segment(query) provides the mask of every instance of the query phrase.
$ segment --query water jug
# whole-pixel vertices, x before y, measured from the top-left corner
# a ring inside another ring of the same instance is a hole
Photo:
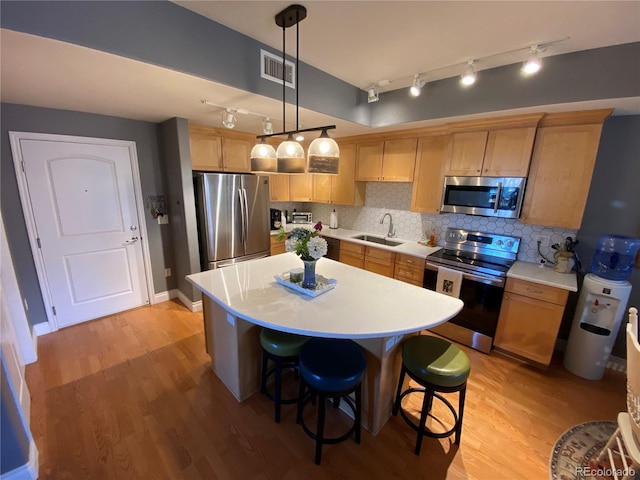
[[[599,236],[591,267],[591,273],[600,277],[611,280],[626,280],[631,277],[634,260],[640,246],[640,239],[637,239],[622,235],[609,234]]]

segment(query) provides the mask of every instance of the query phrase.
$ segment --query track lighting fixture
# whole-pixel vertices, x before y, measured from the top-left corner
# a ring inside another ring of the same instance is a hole
[[[231,109],[228,108],[223,112],[222,117],[222,125],[229,129],[233,129],[235,126],[236,119]]]
[[[470,60],[467,65],[465,70],[461,76],[460,82],[465,86],[469,86],[475,83],[476,79],[476,72],[474,60]]]
[[[541,51],[537,45],[531,46],[531,53],[529,57],[523,64],[522,68],[522,72],[526,75],[531,75],[536,73],[540,70],[542,66],[542,62],[539,55]]]
[[[379,93],[375,85],[371,85],[367,90],[367,92],[368,98],[367,96],[368,103],[373,103],[378,101],[379,99]]]
[[[415,74],[414,78],[413,83],[410,89],[410,94],[415,97],[419,96],[424,83],[420,78],[419,74]]]
[[[264,134],[272,134],[273,132],[273,124],[271,121],[269,117],[265,117],[262,123],[263,131]]]
[[[296,66],[295,70],[296,114],[295,130],[272,133],[256,136],[262,141],[252,149],[252,171],[265,171],[263,170],[254,170],[253,151],[256,150],[256,159],[255,166],[259,167],[258,154],[264,152],[259,148],[264,145],[265,138],[275,136],[287,135],[287,139],[277,147],[276,156],[277,173],[305,173],[338,174],[339,149],[337,143],[329,137],[327,131],[335,128],[335,125],[321,127],[301,129],[298,119],[299,107],[298,103],[299,41],[299,22],[306,18],[307,12],[305,6],[294,4],[284,9],[275,16],[275,24],[282,28],[283,44],[282,64],[285,64],[286,54],[285,49],[286,41],[286,29],[296,25]],[[304,150],[298,142],[305,139],[300,133],[323,130],[321,136],[311,144],[314,148],[309,147],[309,163],[312,167],[307,170],[307,161]],[[285,82],[283,81],[282,89],[283,127],[286,123]]]

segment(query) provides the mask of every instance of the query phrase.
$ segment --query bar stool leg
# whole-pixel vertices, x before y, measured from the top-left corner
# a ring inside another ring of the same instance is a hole
[[[398,411],[400,407],[400,400],[402,391],[402,387],[404,380],[406,372],[406,368],[403,363],[401,370],[396,396],[392,412],[394,416],[397,415]]]
[[[275,422],[278,423],[280,422],[281,410],[281,391],[282,361],[278,359],[275,362],[275,409]]]
[[[321,463],[322,448],[324,437],[325,410],[326,406],[326,399],[323,395],[319,395],[318,415],[316,435],[316,441],[315,462],[317,466]]]
[[[356,389],[355,394],[355,440],[357,444],[360,444],[361,432],[361,384],[359,384]]]
[[[429,390],[425,389],[422,408],[417,438],[414,454],[419,455],[424,434],[426,427],[426,421],[427,417],[432,405],[433,393]]]
[[[303,380],[301,377],[300,382],[299,391],[298,395],[298,399],[296,419],[296,424],[300,424],[302,420],[302,414],[304,402],[305,386],[304,378]]]
[[[262,361],[261,380],[261,384],[260,391],[262,394],[266,393],[267,378],[268,362],[267,352],[264,349],[262,352]]]
[[[459,393],[458,419],[458,422],[456,426],[455,434],[455,444],[459,445],[460,443],[462,429],[464,409],[465,400],[466,392],[466,384]]]

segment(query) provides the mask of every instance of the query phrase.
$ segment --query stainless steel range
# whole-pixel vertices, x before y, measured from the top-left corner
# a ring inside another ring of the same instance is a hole
[[[481,232],[472,232],[460,229],[449,228],[446,232],[444,248],[428,256],[426,260],[423,287],[436,291],[439,266],[462,272],[462,281],[460,291],[460,299],[465,303],[462,311],[450,321],[431,329],[435,333],[459,342],[486,353],[490,352],[495,333],[506,280],[506,273],[515,261],[520,243],[520,238]]]

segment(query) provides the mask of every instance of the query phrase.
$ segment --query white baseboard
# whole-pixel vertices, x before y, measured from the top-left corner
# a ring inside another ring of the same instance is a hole
[[[36,480],[38,477],[38,467],[39,457],[35,442],[31,439],[29,446],[29,458],[28,462],[12,470],[1,475],[0,480]]]
[[[44,322],[33,325],[33,330],[36,335],[39,336],[45,335],[50,333],[53,331],[50,326],[49,322]]]
[[[161,292],[155,294],[153,299],[152,304],[162,303],[163,302],[168,301],[173,298],[176,298],[177,294],[175,289],[173,289],[173,290]]]
[[[198,312],[202,311],[202,300],[194,302],[192,301],[185,295],[179,290],[174,290],[177,292],[176,295],[179,301],[188,309],[193,312]]]

